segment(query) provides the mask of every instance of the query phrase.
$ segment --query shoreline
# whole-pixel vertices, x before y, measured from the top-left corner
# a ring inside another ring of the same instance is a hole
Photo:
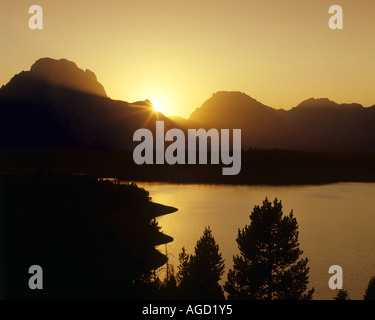
[[[313,152],[271,149],[273,150],[261,150],[253,149],[242,152],[242,170],[238,175],[228,176],[221,176],[222,165],[204,165],[200,164],[192,165],[135,165],[131,151],[102,151],[88,150],[84,151],[68,150],[0,150],[0,174],[32,174],[38,172],[51,172],[55,174],[85,175],[99,179],[105,177],[122,180],[132,181],[192,184],[235,185],[271,185],[275,186],[300,185],[317,185],[346,182],[360,183],[375,182],[375,152]]]

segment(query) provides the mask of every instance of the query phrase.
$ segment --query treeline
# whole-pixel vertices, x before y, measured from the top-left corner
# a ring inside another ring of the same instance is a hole
[[[240,254],[233,256],[233,268],[229,270],[225,284],[220,285],[224,271],[224,261],[215,240],[211,229],[206,227],[201,238],[197,241],[193,254],[188,254],[183,246],[179,258],[178,270],[175,274],[173,266],[166,264],[166,276],[162,280],[155,274],[149,278],[149,285],[153,290],[153,294],[148,298],[161,299],[216,300],[220,299],[239,300],[313,300],[314,288],[308,288],[309,280],[309,274],[308,259],[300,256],[304,253],[299,249],[298,234],[298,224],[292,210],[288,215],[283,215],[281,202],[276,199],[271,203],[266,197],[261,206],[255,206],[250,216],[250,224],[239,230],[236,239]],[[375,300],[375,275],[370,280],[363,297],[364,300]],[[335,300],[351,300],[347,290],[341,288],[333,298]]]
[[[155,217],[176,211],[176,209],[153,203],[147,191],[131,183],[118,183],[86,177],[41,172],[31,175],[0,175],[0,298],[7,299],[197,299],[303,300],[313,299],[314,289],[309,287],[309,274],[308,259],[303,257],[298,242],[298,223],[292,211],[287,215],[283,215],[282,202],[276,199],[271,202],[266,198],[260,206],[255,206],[250,215],[250,224],[238,230],[237,241],[240,254],[233,256],[233,267],[229,270],[225,284],[221,285],[224,272],[224,260],[210,228],[205,228],[202,236],[197,242],[193,253],[188,253],[184,247],[179,256],[179,263],[176,271],[168,262],[167,257],[156,250],[155,246],[168,243],[174,239],[162,233]],[[43,268],[43,290],[31,290],[28,286],[31,275],[27,272],[33,264]],[[370,281],[364,297],[367,301],[375,298],[375,276]],[[348,291],[340,290],[335,298],[341,300],[349,300]],[[161,280],[155,271],[162,267],[166,268],[166,276]]]
[[[316,184],[338,182],[375,182],[375,153],[367,152],[310,152],[274,149],[270,150],[251,149],[242,151],[241,162],[241,171],[238,175],[228,176],[222,176],[222,164],[216,165],[194,165],[190,164],[182,165],[135,165],[131,151],[90,151],[46,150],[0,150],[0,172],[23,173],[32,173],[41,169],[51,170],[58,172],[75,174],[79,173],[97,177],[109,177],[132,181],[155,181],[162,182],[240,184],[250,185],[259,184],[276,184],[280,185],[297,184]],[[210,154],[208,154],[208,163],[210,163]]]
[[[308,289],[309,277],[308,259],[299,257],[304,253],[299,249],[298,234],[298,226],[297,221],[292,212],[284,216],[282,209],[282,203],[276,199],[271,203],[266,197],[261,206],[255,206],[250,216],[250,224],[239,230],[236,240],[241,254],[233,256],[233,268],[229,270],[224,287],[219,284],[224,272],[224,261],[210,228],[205,228],[203,235],[198,241],[193,254],[188,254],[184,247],[179,255],[178,271],[175,276],[170,270],[168,276],[162,282],[158,278],[154,279],[155,292],[159,291],[162,298],[192,299],[215,299],[258,300],[309,300],[313,298],[314,288]]]
[[[136,282],[151,270],[158,268],[167,262],[167,258],[154,247],[172,241],[172,238],[160,232],[154,218],[178,209],[153,203],[147,191],[132,183],[113,183],[83,176],[76,176],[39,172],[32,175],[0,175],[0,299],[129,299],[144,297],[144,286],[138,286]],[[31,290],[28,285],[31,275],[28,271],[32,265],[39,265],[43,271],[43,290]]]

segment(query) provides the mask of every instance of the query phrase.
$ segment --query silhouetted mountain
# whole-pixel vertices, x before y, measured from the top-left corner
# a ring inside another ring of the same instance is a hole
[[[84,92],[90,93],[95,95],[107,97],[104,87],[98,82],[96,76],[92,71],[88,70],[82,71],[84,70],[79,69],[75,63],[67,60],[66,59],[56,60],[49,58],[43,58],[36,61],[32,66],[30,70],[30,75],[58,86],[69,88]]]
[[[76,64],[64,59],[58,60],[43,58],[35,62],[29,71],[23,71],[12,78],[9,83],[0,89],[0,149],[61,149],[132,150],[135,145],[132,134],[139,128],[148,128],[154,132],[156,120],[164,120],[166,129],[178,127],[184,130],[192,128],[242,129],[242,148],[276,148],[306,150],[357,151],[375,151],[375,106],[365,108],[359,104],[338,104],[328,99],[308,99],[288,111],[269,107],[241,92],[217,92],[192,113],[189,119],[174,117],[168,118],[152,109],[152,103],[148,100],[131,103],[113,100],[107,96],[103,87],[97,80],[95,74],[88,70],[79,69]]]
[[[108,98],[103,87],[96,79],[95,74],[88,70],[84,71],[80,69],[72,62],[65,60],[55,60],[47,58],[38,60],[29,71],[23,71],[12,78],[9,83],[0,89],[0,148],[5,149],[95,149],[116,150],[132,148],[132,138],[135,130],[144,127],[154,130],[156,119],[166,120],[166,127],[171,126],[170,121],[162,114],[153,110],[149,100],[133,103],[112,100]]]
[[[310,98],[300,103],[296,108],[315,108],[313,109],[322,108],[336,108],[340,106],[336,103],[332,101],[327,98],[319,98],[321,99]]]
[[[238,128],[242,129],[242,144],[243,148],[253,147],[258,148],[277,148],[307,150],[316,150],[375,151],[375,128],[373,124],[375,120],[375,106],[366,108],[359,104],[338,104],[326,98],[318,99],[311,98],[302,102],[296,107],[290,110],[276,109],[266,106],[254,99],[241,92],[218,92],[192,113],[189,119],[203,123],[208,127],[233,129]]]
[[[265,147],[263,148],[273,147],[278,137],[275,132],[282,128],[284,124],[284,120],[280,114],[275,109],[266,106],[254,99],[241,92],[222,92],[213,93],[211,98],[204,102],[202,106],[194,111],[191,115],[189,119],[198,122],[203,123],[205,128],[226,128],[233,129],[238,128],[242,129],[243,147]]]

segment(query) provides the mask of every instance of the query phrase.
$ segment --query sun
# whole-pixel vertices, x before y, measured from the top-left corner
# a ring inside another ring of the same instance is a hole
[[[153,109],[156,111],[163,113],[164,115],[168,115],[170,108],[169,110],[169,105],[166,100],[159,97],[152,97],[149,99],[153,106]]]

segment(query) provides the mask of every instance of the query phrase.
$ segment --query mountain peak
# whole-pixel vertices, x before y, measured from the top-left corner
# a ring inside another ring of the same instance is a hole
[[[30,67],[30,76],[45,81],[54,85],[64,87],[100,96],[108,97],[103,87],[97,80],[96,76],[93,71],[80,69],[74,62],[64,59],[57,60],[50,58],[40,58]]]
[[[242,92],[238,91],[219,91],[215,93],[198,108],[196,108],[190,116],[189,119],[197,122],[209,124],[214,122],[217,127],[224,126],[229,126],[237,124],[236,120],[239,114],[242,122],[248,121],[260,123],[260,119],[270,116],[271,117],[275,116],[275,111],[271,108]]]
[[[332,101],[327,98],[317,98],[319,99],[314,98],[310,98],[306,100],[305,100],[299,104],[296,108],[320,108],[333,107],[337,107],[339,106],[336,102]]]
[[[213,109],[217,111],[221,111],[230,112],[234,108],[246,109],[251,108],[269,108],[255,99],[242,92],[238,91],[219,91],[214,93],[213,93],[211,97],[203,103],[201,107],[196,110],[203,109]]]
[[[221,101],[225,102],[228,101],[240,103],[244,103],[248,104],[250,102],[257,102],[258,104],[258,101],[244,93],[239,91],[218,91],[214,93],[213,93],[211,98],[209,100]]]

